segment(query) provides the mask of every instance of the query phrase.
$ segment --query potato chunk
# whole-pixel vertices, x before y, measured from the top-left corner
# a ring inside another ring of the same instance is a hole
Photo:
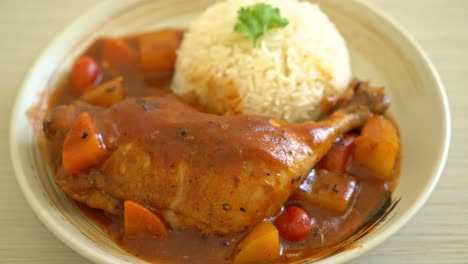
[[[366,122],[361,134],[355,141],[355,148],[352,157],[350,172],[354,175],[361,177],[372,177],[380,179],[384,181],[391,180],[393,175],[393,171],[397,158],[400,146],[397,130],[391,122],[380,115],[373,117]]]
[[[347,207],[355,190],[355,187],[357,182],[355,178],[348,174],[344,173],[336,173],[325,170],[317,170],[316,173],[311,173],[297,191],[293,194],[293,198],[322,207],[329,210],[339,213],[343,213]]]
[[[256,226],[248,235],[241,240],[236,249],[233,264],[261,263],[270,263],[279,257],[280,253],[279,235],[277,229],[271,222],[265,221]]]

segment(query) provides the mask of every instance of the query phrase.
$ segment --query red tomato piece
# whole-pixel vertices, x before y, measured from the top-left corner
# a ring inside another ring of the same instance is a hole
[[[302,239],[306,237],[310,232],[312,227],[311,224],[311,219],[307,212],[300,208],[295,206],[286,206],[282,214],[277,217],[274,224],[277,228],[280,235],[284,238],[291,241],[297,241]]]
[[[76,62],[72,70],[71,75],[71,80],[70,78],[72,88],[77,92],[82,92],[89,86],[96,84],[99,80],[101,76],[101,70],[99,66],[96,61],[92,58],[88,56],[81,56]]]
[[[352,133],[350,133],[345,135],[338,141],[334,144],[330,150],[322,160],[321,159],[320,167],[329,171],[338,173],[342,173],[346,172],[347,163],[351,153],[355,145],[355,138],[359,135]]]

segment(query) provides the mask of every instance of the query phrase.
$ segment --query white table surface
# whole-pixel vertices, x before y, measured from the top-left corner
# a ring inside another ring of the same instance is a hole
[[[367,0],[394,18],[411,32],[430,56],[439,72],[446,87],[452,112],[452,142],[446,167],[434,193],[420,212],[399,232],[375,250],[353,262],[365,264],[377,263],[381,264],[408,263],[468,263],[468,62],[468,0]],[[23,78],[38,55],[53,38],[82,13],[96,4],[98,0],[44,0],[40,1],[26,0],[0,0],[0,253],[0,263],[61,263],[76,264],[90,263],[59,240],[39,221],[24,199],[15,178],[9,155],[9,124],[12,105]]]

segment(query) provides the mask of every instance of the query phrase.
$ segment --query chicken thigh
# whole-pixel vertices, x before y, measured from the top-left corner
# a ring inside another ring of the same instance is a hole
[[[44,123],[45,136],[57,147],[58,154],[63,143],[63,135],[69,129],[73,120],[81,113],[86,111],[93,117],[96,127],[100,131],[110,152],[109,156],[102,164],[70,176],[59,164],[56,179],[59,186],[71,197],[87,204],[91,207],[103,209],[113,214],[121,213],[123,200],[135,200],[158,212],[173,228],[192,227],[206,233],[226,234],[243,231],[278,213],[288,198],[303,181],[309,172],[329,150],[337,137],[350,130],[361,126],[373,113],[384,113],[389,103],[381,89],[371,89],[364,85],[354,87],[347,99],[339,103],[340,108],[323,121],[289,124],[266,117],[254,116],[221,116],[201,112],[184,103],[173,95],[135,99],[131,98],[116,104],[107,109],[77,103],[53,109]]]

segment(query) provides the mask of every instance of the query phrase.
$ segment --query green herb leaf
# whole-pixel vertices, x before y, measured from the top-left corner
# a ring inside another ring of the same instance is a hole
[[[259,3],[252,6],[243,7],[238,10],[238,18],[239,22],[235,25],[234,30],[239,33],[253,39],[255,48],[259,38],[265,34],[269,29],[284,27],[290,22],[285,18],[281,17],[279,8],[275,8],[270,5],[263,3]]]

